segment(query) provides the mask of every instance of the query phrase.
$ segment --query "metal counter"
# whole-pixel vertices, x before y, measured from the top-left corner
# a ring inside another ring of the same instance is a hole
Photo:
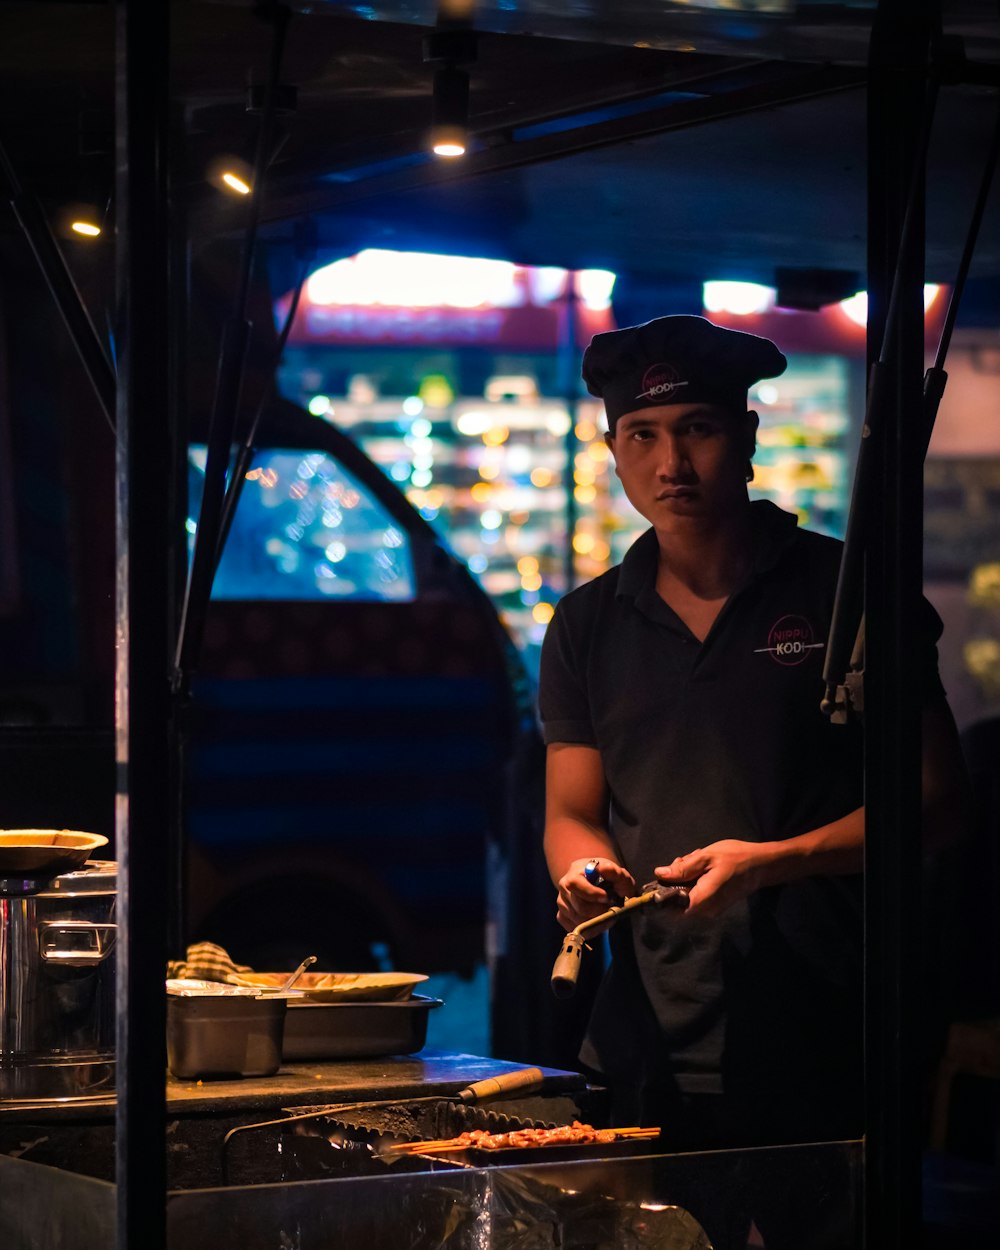
[[[281,1117],[283,1108],[377,1099],[403,1100],[424,1095],[449,1095],[476,1081],[519,1069],[522,1065],[480,1056],[424,1049],[418,1055],[285,1065],[271,1077],[190,1081],[167,1077],[167,1126],[168,1184],[173,1190],[222,1183],[221,1140],[229,1130],[241,1124]],[[114,1180],[114,1131],[115,1101],[112,1095],[60,1104],[0,1101],[0,1159],[10,1155],[108,1181]],[[581,1074],[548,1068],[538,1095],[547,1100],[571,1099],[553,1108],[572,1117],[594,1097]],[[246,1149],[242,1149],[234,1177],[248,1183],[275,1178],[258,1167]],[[255,1149],[258,1157],[265,1157],[275,1138],[264,1135]]]

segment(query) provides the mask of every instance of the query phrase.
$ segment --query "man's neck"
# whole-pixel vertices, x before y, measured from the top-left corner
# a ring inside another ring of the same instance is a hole
[[[752,560],[752,545],[749,506],[743,507],[721,518],[681,518],[667,531],[658,530],[659,558],[657,585],[661,594],[672,587],[699,599],[712,600],[725,599],[746,579]]]

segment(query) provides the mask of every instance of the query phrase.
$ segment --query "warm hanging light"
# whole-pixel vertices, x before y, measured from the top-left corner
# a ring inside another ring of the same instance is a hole
[[[102,203],[102,197],[95,193],[71,203],[64,204],[58,211],[54,223],[56,230],[60,237],[80,242],[90,243],[103,235],[109,216],[107,202]]]
[[[242,198],[250,195],[253,188],[252,168],[250,162],[241,155],[232,151],[218,153],[209,162],[205,171],[207,180],[225,195]]]
[[[222,182],[233,191],[241,195],[248,195],[251,190],[250,185],[235,173],[229,170],[222,172],[221,178]]]
[[[432,150],[439,156],[452,158],[464,155],[468,144],[468,115],[469,77],[465,71],[453,65],[447,65],[436,70],[434,77],[431,141]]]
[[[459,157],[465,154],[466,148],[464,135],[458,130],[447,130],[443,128],[437,133],[432,149],[436,155],[449,158]]]
[[[429,144],[436,155],[446,158],[454,158],[464,155],[468,147],[469,73],[461,66],[474,60],[476,55],[476,38],[473,32],[465,30],[439,30],[426,37],[424,44],[424,60],[436,64],[433,83],[432,116]]]

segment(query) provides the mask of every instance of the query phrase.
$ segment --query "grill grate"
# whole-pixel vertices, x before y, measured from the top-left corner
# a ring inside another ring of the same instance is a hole
[[[404,1103],[357,1109],[339,1107],[326,1114],[313,1114],[307,1119],[289,1122],[284,1132],[282,1152],[288,1178],[309,1179],[334,1173],[355,1175],[384,1173],[387,1167],[400,1171],[455,1168],[455,1163],[443,1160],[430,1162],[424,1157],[395,1155],[392,1148],[401,1141],[438,1140],[476,1129],[497,1133],[530,1127],[554,1127],[555,1121],[511,1115],[494,1109],[442,1099],[434,1102],[408,1105]],[[290,1115],[315,1112],[315,1108],[288,1108]]]

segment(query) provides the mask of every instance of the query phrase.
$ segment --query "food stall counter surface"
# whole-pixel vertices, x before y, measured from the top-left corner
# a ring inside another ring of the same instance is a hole
[[[380,1099],[402,1100],[429,1095],[449,1096],[476,1081],[519,1070],[526,1065],[481,1056],[425,1049],[419,1055],[345,1060],[320,1063],[284,1064],[274,1076],[225,1079],[180,1080],[168,1074],[166,1088],[168,1116],[218,1111],[227,1114],[286,1106]],[[0,1099],[0,1120],[22,1120],[28,1111],[32,1121],[91,1118],[96,1111],[114,1106],[113,1090],[108,1095],[74,1102],[29,1103]],[[542,1067],[545,1079],[540,1092],[547,1094],[584,1088],[586,1081],[579,1073]]]
[[[226,1133],[237,1126],[284,1118],[286,1108],[381,1100],[401,1101],[428,1096],[448,1097],[476,1081],[519,1070],[524,1065],[486,1057],[426,1049],[420,1055],[284,1065],[273,1077],[188,1081],[166,1078],[169,1183],[173,1189],[222,1183],[221,1144]],[[114,1179],[114,1099],[112,1091],[107,1096],[71,1102],[42,1104],[0,1099],[0,1156],[9,1155],[106,1180]],[[585,1078],[577,1073],[543,1067],[544,1082],[530,1094],[553,1107],[552,1119],[572,1120],[589,1092]],[[241,1142],[240,1163],[234,1177],[249,1184],[268,1174],[272,1135],[254,1133],[251,1152]]]
[[[283,1065],[273,1077],[229,1079],[195,1082],[167,1078],[168,1110],[250,1109],[281,1103],[285,1106],[289,1098],[303,1099],[305,1103],[345,1102],[374,1099],[403,1100],[421,1096],[454,1094],[473,1082],[512,1072],[528,1065],[495,1059],[427,1049],[418,1055]],[[543,1067],[545,1079],[541,1092],[548,1093],[582,1088],[586,1083],[581,1074]]]

